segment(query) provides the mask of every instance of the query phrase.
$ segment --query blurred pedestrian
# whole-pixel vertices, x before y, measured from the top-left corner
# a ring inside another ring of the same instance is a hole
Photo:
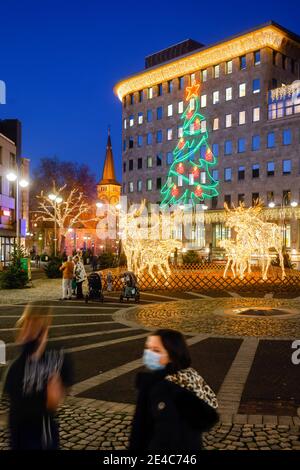
[[[113,276],[111,271],[108,271],[106,276],[107,290],[108,291],[112,291],[113,289]]]
[[[17,344],[21,345],[21,353],[11,364],[7,373],[4,385],[4,394],[9,398],[9,421],[10,441],[12,450],[54,450],[59,448],[59,431],[56,413],[58,406],[63,399],[72,381],[72,367],[68,356],[62,351],[46,349],[49,328],[52,321],[51,309],[27,306],[17,324],[18,331],[17,338]]]
[[[169,452],[182,453],[198,452],[202,447],[201,435],[218,422],[217,401],[215,394],[196,370],[191,367],[191,360],[189,351],[183,335],[177,331],[168,329],[155,331],[147,339],[143,357],[144,364],[148,370],[137,375],[136,385],[138,390],[138,396],[130,440],[130,450],[135,453],[151,452],[158,453],[165,453]]]
[[[76,285],[77,299],[83,299],[83,295],[82,286],[83,283],[87,278],[86,272],[83,263],[80,258],[77,255],[74,259],[75,266],[74,267],[74,274],[76,281]]]
[[[98,257],[95,255],[93,255],[92,258],[92,270],[95,271],[97,270],[98,266]]]
[[[60,268],[63,274],[62,285],[62,300],[72,299],[72,283],[74,268],[74,264],[72,260],[72,256],[68,256],[67,261],[64,262]]]

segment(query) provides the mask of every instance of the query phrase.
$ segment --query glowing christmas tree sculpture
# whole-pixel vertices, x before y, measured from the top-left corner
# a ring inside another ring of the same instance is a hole
[[[176,147],[173,152],[173,162],[170,167],[167,180],[161,190],[162,199],[161,206],[162,208],[168,205],[183,204],[192,204],[203,203],[205,198],[211,198],[218,195],[217,187],[219,183],[211,176],[211,167],[215,166],[217,161],[208,144],[208,135],[205,118],[199,111],[200,106],[199,99],[199,90],[200,84],[194,83],[186,88],[186,100],[188,104],[181,117],[183,121],[182,134]]]

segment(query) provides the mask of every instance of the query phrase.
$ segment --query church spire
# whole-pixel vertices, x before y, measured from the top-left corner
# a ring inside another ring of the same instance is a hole
[[[112,184],[115,185],[120,185],[117,181],[115,176],[114,161],[113,157],[111,140],[110,133],[110,128],[108,125],[108,136],[107,140],[106,153],[103,170],[102,176],[101,180],[99,184],[102,185]]]

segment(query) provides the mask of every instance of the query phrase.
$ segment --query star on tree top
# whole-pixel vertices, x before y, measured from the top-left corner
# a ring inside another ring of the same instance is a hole
[[[200,84],[195,82],[190,86],[186,87],[186,101],[189,101],[193,96],[197,96],[199,92],[199,90]]]

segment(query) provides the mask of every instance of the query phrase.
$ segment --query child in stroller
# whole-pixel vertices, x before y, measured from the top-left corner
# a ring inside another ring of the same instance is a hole
[[[96,272],[92,272],[88,277],[88,293],[85,297],[85,301],[87,304],[90,299],[102,301],[103,303],[104,299],[102,283],[101,275]]]
[[[136,275],[132,272],[125,272],[122,277],[123,277],[124,286],[121,292],[120,297],[120,302],[123,302],[124,297],[125,299],[126,297],[127,301],[130,299],[134,299],[135,302],[139,302],[140,298],[140,295]]]

